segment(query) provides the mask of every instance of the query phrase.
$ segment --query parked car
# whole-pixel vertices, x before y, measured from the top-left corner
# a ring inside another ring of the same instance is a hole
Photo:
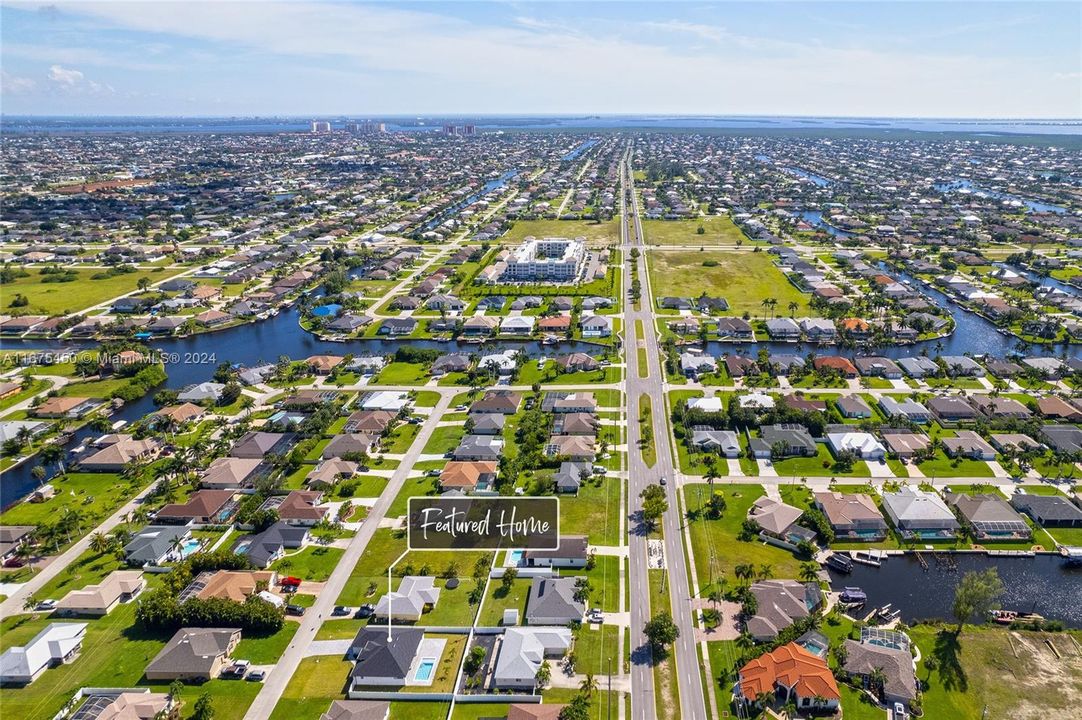
[[[370,604],[366,604],[359,607],[354,615],[355,618],[361,619],[370,617],[374,613],[375,607]]]
[[[893,720],[905,720],[907,716],[905,706],[901,702],[896,702],[893,706]]]
[[[232,665],[226,668],[221,672],[221,676],[227,679],[231,678],[236,679],[240,679],[244,677],[250,665],[250,661],[246,660],[236,660]]]
[[[351,609],[346,606],[335,606],[332,612],[332,616],[347,616],[351,613]]]
[[[45,599],[38,603],[35,609],[42,611],[47,611],[55,609],[57,602],[55,599]]]
[[[285,608],[286,614],[296,616],[303,616],[305,612],[305,607],[293,604],[288,604]]]
[[[599,608],[592,608],[587,614],[587,622],[594,624],[601,624],[604,620],[602,612]]]
[[[266,678],[266,672],[262,670],[255,670],[247,674],[246,681],[261,682]]]

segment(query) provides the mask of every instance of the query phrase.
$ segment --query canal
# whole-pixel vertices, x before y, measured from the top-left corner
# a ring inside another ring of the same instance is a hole
[[[1082,628],[1082,568],[1070,568],[1060,556],[1046,553],[1030,557],[990,557],[982,553],[953,553],[949,555],[953,563],[936,562],[930,553],[922,553],[928,568],[923,567],[914,553],[899,556],[891,556],[879,568],[855,563],[851,574],[843,574],[829,568],[831,589],[838,590],[850,585],[862,588],[868,597],[866,612],[890,603],[892,608],[901,612],[901,621],[908,623],[918,620],[941,619],[950,621],[955,589],[964,573],[995,567],[1006,589],[1000,601],[1001,607],[1021,612],[1035,612],[1051,620],[1057,620],[1072,628]]]
[[[323,341],[304,330],[299,323],[299,310],[293,306],[264,321],[182,338],[170,338],[149,341],[149,345],[161,351],[167,362],[168,382],[144,397],[124,406],[111,416],[111,421],[125,420],[130,423],[155,410],[152,398],[154,392],[163,388],[179,389],[211,379],[218,364],[224,362],[249,367],[275,362],[281,354],[297,360],[316,354],[392,355],[399,347],[410,346],[438,349],[447,353],[493,353],[508,349],[522,350],[532,357],[582,352],[597,354],[599,347],[593,344],[579,341],[568,341],[555,346],[545,346],[538,342],[494,341],[479,345],[455,341],[417,340],[355,339],[344,342]],[[36,463],[32,461],[0,473],[0,507],[6,508],[33,490],[38,485],[29,472]],[[68,351],[93,348],[98,344],[93,342],[78,343],[42,340],[12,341],[4,340],[5,349]],[[85,427],[75,433],[68,447],[74,447],[84,440],[100,436],[100,432]],[[54,473],[55,467],[46,468],[49,477]]]
[[[936,183],[932,186],[938,191],[944,193],[955,193],[970,194],[980,197],[984,197],[1006,201],[1025,208],[1031,212],[1040,213],[1066,214],[1069,210],[1062,206],[1020,197],[1007,193],[982,188],[965,179],[957,179],[952,181]]]

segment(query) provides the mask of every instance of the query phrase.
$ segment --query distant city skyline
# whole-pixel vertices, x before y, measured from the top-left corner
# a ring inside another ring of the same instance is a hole
[[[1082,117],[1082,12],[1074,2],[842,3],[533,3],[125,2],[5,2],[0,6],[3,112],[8,115],[258,116],[310,117],[642,115],[836,117],[1076,119]]]

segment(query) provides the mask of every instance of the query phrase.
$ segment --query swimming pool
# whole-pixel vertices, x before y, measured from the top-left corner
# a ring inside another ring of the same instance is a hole
[[[182,558],[185,558],[201,549],[202,544],[200,540],[193,538],[191,538],[184,541],[181,547],[180,552]]]
[[[431,681],[436,661],[434,658],[424,658],[419,664],[415,673],[414,680],[420,682]]]
[[[519,566],[524,556],[524,551],[520,550],[515,550],[511,551],[508,551],[508,566]]]

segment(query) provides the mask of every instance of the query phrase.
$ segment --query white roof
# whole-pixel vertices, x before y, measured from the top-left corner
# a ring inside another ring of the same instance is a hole
[[[408,393],[404,392],[384,391],[379,391],[371,394],[361,403],[360,408],[367,410],[385,410],[397,412],[409,404]]]
[[[502,645],[494,673],[494,682],[498,685],[502,679],[514,680],[533,678],[547,655],[561,654],[569,648],[571,643],[571,630],[563,627],[544,627],[524,628],[509,628],[505,631]]]
[[[25,646],[8,648],[0,657],[0,680],[28,681],[51,662],[61,660],[80,645],[88,623],[50,623]]]
[[[440,588],[436,587],[433,578],[429,576],[408,576],[403,578],[397,591],[391,592],[383,596],[378,602],[374,614],[380,617],[386,617],[389,612],[395,616],[419,617],[425,605],[435,605],[438,600]]]
[[[753,392],[745,395],[739,396],[738,401],[742,408],[746,408],[753,407],[757,408],[770,409],[775,407],[775,401],[770,395],[759,392]]]
[[[720,412],[723,410],[721,397],[714,397],[706,398],[690,398],[687,403],[688,408],[693,409],[701,410],[705,412]]]
[[[827,433],[827,439],[836,451],[849,450],[863,455],[886,452],[884,446],[871,434],[864,432],[846,432],[842,433]]]

